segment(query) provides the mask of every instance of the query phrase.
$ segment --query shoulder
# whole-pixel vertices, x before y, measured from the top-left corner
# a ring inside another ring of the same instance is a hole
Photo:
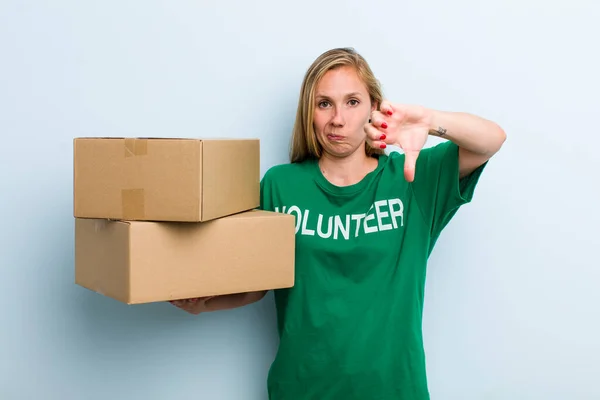
[[[452,141],[447,140],[424,149],[420,153],[417,162],[419,162],[419,158],[423,159],[420,161],[433,162],[440,162],[445,159],[449,157],[453,157],[458,158],[458,146]]]
[[[455,158],[458,159],[458,146],[454,143],[450,141],[443,141],[421,150],[417,158],[417,166],[439,164],[444,160]],[[395,169],[399,168],[403,173],[405,156],[403,152],[397,151],[392,151],[385,156],[387,162],[385,163],[387,167]]]
[[[442,158],[454,151],[458,152],[458,146],[454,143],[450,141],[444,141],[433,145],[429,147],[423,148],[419,153],[419,157],[423,156],[423,158]],[[389,160],[395,162],[400,161],[404,162],[404,153],[396,151],[391,151],[388,156]]]
[[[260,185],[260,209],[272,211],[277,209],[278,205],[281,201],[282,196],[286,196],[296,193],[300,190],[304,190],[310,176],[310,161],[306,161],[301,163],[282,164],[273,166],[268,169],[261,180]]]
[[[263,183],[268,183],[270,184],[282,182],[289,182],[295,180],[304,175],[309,175],[311,160],[308,160],[300,163],[291,163],[275,165],[269,168],[264,175],[262,179]]]

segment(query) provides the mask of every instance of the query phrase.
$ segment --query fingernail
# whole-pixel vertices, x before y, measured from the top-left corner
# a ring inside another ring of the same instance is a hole
[[[386,144],[384,143],[380,145],[381,150],[382,149],[385,149],[386,148]]]
[[[387,123],[383,122],[381,125],[382,128],[385,129],[388,127]]]
[[[387,114],[391,116],[393,114],[392,111],[387,111]]]
[[[381,135],[379,140],[385,140],[386,139],[386,135],[384,134]]]

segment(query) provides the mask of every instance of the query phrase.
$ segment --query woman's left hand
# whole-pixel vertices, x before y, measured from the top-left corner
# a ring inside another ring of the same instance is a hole
[[[404,151],[405,155],[404,175],[406,180],[410,182],[414,181],[416,163],[419,153],[427,141],[430,129],[432,125],[433,114],[430,110],[424,107],[412,105],[398,105],[385,101],[381,103],[380,111],[374,111],[371,116],[371,122],[365,126],[365,131],[367,135],[367,141],[372,147],[379,148],[384,148],[388,145],[393,145],[399,147]]]

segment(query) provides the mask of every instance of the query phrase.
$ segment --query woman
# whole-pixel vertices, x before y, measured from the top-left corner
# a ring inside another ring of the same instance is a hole
[[[368,400],[373,399],[429,400],[421,325],[427,260],[440,233],[461,206],[471,201],[476,184],[487,162],[502,146],[506,135],[497,124],[472,115],[438,111],[419,106],[393,104],[384,100],[378,83],[365,60],[351,49],[334,49],[321,55],[308,70],[302,86],[291,148],[291,164],[272,167],[261,180],[261,209],[296,214],[296,280],[293,288],[275,291],[280,345],[269,374],[268,385],[270,399]],[[177,306],[194,313],[237,307],[257,301],[266,294],[261,292],[175,302]],[[429,135],[448,139],[434,147],[423,149]],[[383,153],[387,145],[399,146],[405,153]]]

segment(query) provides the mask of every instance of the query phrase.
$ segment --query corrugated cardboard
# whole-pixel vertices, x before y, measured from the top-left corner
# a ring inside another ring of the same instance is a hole
[[[295,218],[286,214],[254,210],[203,223],[183,223],[132,221],[113,221],[97,219],[75,219],[75,256],[76,284],[128,304],[143,303],[291,287],[294,282]]]
[[[197,222],[210,220],[259,207],[260,160],[258,139],[209,139],[113,138],[75,138],[74,143],[74,216],[78,218],[97,218],[104,219]]]

